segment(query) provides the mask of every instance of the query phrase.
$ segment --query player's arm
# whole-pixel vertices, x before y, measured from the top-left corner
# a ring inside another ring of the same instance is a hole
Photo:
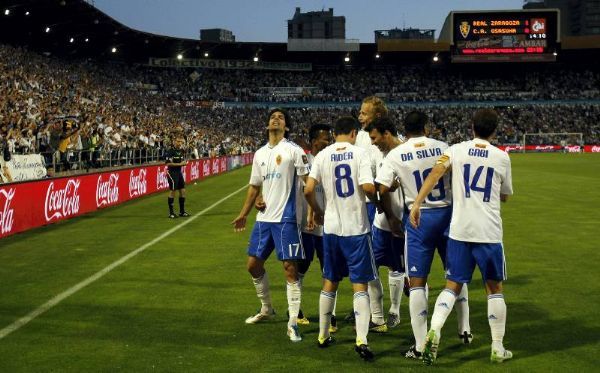
[[[390,193],[393,193],[392,188],[382,184],[379,184],[379,193],[381,200],[381,206],[384,213],[390,225],[392,232],[395,236],[402,236],[404,232],[403,226],[401,221],[396,215],[393,210],[391,198]]]
[[[315,188],[318,183],[318,181],[312,177],[308,177],[308,179],[304,188],[304,195],[308,203],[309,207],[309,213],[312,208],[312,212],[314,212],[314,220],[316,224],[323,225],[324,221],[324,212],[317,202],[316,197],[316,193]]]
[[[260,186],[250,184],[247,192],[246,199],[242,208],[239,214],[231,223],[234,227],[234,231],[239,232],[245,229],[247,217],[255,203],[256,198],[260,195]]]
[[[265,204],[264,199],[262,193],[259,193],[259,194],[255,200],[254,207],[256,209],[259,211],[264,211],[266,207],[266,202]]]
[[[363,190],[365,194],[369,199],[371,201],[375,203],[377,202],[377,195],[375,185],[372,183],[366,183],[360,185]]]
[[[433,189],[433,188],[449,169],[450,168],[450,164],[448,155],[444,154],[437,162],[425,180],[410,211],[410,223],[413,227],[417,228],[421,219],[421,205],[427,196]]]

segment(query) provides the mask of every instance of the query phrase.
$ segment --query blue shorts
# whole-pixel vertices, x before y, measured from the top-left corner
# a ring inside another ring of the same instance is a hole
[[[311,262],[314,258],[314,254],[316,254],[321,264],[323,260],[323,240],[322,236],[319,236],[304,232],[301,232],[301,238],[307,262]]]
[[[372,228],[374,220],[377,211],[375,203],[367,202],[366,205],[369,224]]]
[[[254,226],[251,236],[247,252],[249,256],[254,256],[260,259],[265,260],[269,257],[274,248],[276,249],[277,257],[279,261],[288,260],[301,260],[306,258],[302,243],[300,239],[299,228],[297,224],[288,222],[282,223],[274,223],[257,221]]]
[[[430,209],[421,209],[420,226],[415,229],[407,222],[405,222],[406,234],[405,252],[406,264],[406,273],[410,277],[426,278],[429,274],[436,247],[437,248],[444,263],[446,249],[448,238],[449,227],[452,210],[451,206],[442,208]]]
[[[367,283],[378,278],[371,246],[371,234],[366,234],[346,237],[329,234],[323,234],[324,256],[324,262],[323,277],[333,282],[339,282],[345,277],[349,276],[351,283]]]
[[[476,264],[481,272],[483,280],[488,280],[501,281],[506,280],[506,267],[502,243],[476,243],[460,241],[449,239],[448,244],[446,278],[457,283],[470,283]]]
[[[392,233],[378,228],[374,226],[372,231],[373,249],[374,258],[377,266],[386,266],[392,269],[393,271],[404,272],[404,240],[401,238],[393,236]]]

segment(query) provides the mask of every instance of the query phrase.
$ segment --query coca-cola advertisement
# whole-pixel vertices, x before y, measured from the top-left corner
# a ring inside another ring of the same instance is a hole
[[[579,152],[591,153],[600,152],[600,145],[587,145],[583,146],[577,145],[569,145],[565,146],[548,144],[549,145],[526,145],[525,147],[522,145],[501,145],[497,147],[502,150],[508,152],[523,152],[524,148],[528,152],[557,152],[562,151],[570,153],[581,153]]]
[[[0,185],[0,238],[40,226],[57,222],[110,206],[115,206],[124,202],[168,189],[167,172],[167,165],[154,165],[107,172]],[[192,181],[227,171],[227,157],[210,159],[192,160],[182,169]],[[253,154],[244,156],[244,165],[251,164]]]

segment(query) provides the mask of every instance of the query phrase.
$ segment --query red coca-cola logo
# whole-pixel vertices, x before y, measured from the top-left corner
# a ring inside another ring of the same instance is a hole
[[[181,168],[181,170],[184,182],[185,181],[187,181],[187,176],[186,169],[187,167],[185,166]]]
[[[523,150],[523,146],[519,145],[513,145],[515,146],[507,145],[505,148],[505,152],[516,151]]]
[[[581,146],[577,145],[572,145],[574,146],[565,146],[565,148],[568,152],[572,153],[576,153],[581,152]]]
[[[553,150],[554,148],[554,146],[552,145],[537,145],[535,148],[535,150]]]
[[[197,162],[193,162],[195,163],[192,163],[190,168],[191,180],[196,180],[200,178],[200,174],[199,163]]]
[[[166,166],[165,165],[162,169],[160,166],[157,169],[157,182],[156,186],[157,190],[167,189],[169,185],[168,183],[167,174],[168,167]]]
[[[595,153],[596,152],[600,152],[600,146],[592,146],[591,148],[591,152]]]
[[[212,175],[211,174],[210,160],[205,160],[203,163],[203,175],[204,177]]]
[[[213,159],[212,162],[212,174],[214,175],[219,173],[219,160],[217,159]]]
[[[104,181],[101,173],[97,180],[96,197],[96,203],[97,207],[114,204],[119,201],[119,191],[118,184],[119,174],[111,173],[107,180]]]
[[[78,193],[80,183],[80,179],[69,179],[67,183],[63,189],[55,189],[55,183],[51,182],[48,187],[45,200],[45,218],[47,222],[49,222],[55,219],[59,219],[78,214],[80,206],[80,197]]]
[[[226,158],[222,158],[220,162],[221,166],[220,170],[221,172],[225,172],[227,168],[227,160]]]
[[[10,233],[12,230],[14,222],[14,209],[11,208],[11,203],[16,193],[16,189],[11,189],[7,190],[3,189],[0,192],[0,207],[3,209],[0,212],[0,233],[3,234]]]
[[[138,174],[136,175],[133,169],[130,173],[129,188],[129,193],[130,197],[134,197],[138,196],[143,195],[147,192],[147,172],[145,168],[144,169],[140,169]]]

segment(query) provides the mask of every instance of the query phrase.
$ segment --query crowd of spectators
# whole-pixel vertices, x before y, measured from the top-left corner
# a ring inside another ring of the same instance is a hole
[[[401,118],[413,108],[409,102],[431,103],[420,107],[430,115],[432,136],[453,144],[471,137],[469,123],[477,102],[511,99],[515,105],[496,107],[501,116],[498,143],[519,143],[524,133],[583,132],[583,143],[600,144],[600,105],[587,103],[521,104],[520,100],[600,99],[600,73],[589,70],[548,71],[500,78],[487,78],[456,71],[445,71],[416,66],[393,70],[351,71],[275,72],[232,70],[151,69],[144,66],[100,63],[95,61],[70,61],[27,51],[23,48],[0,45],[0,147],[12,154],[42,153],[47,165],[59,171],[77,167],[93,168],[159,160],[176,137],[185,137],[190,156],[203,157],[255,151],[265,140],[265,109],[249,105],[235,109],[214,103],[226,101],[250,102],[263,101],[275,103],[293,101],[332,102],[328,108],[310,107],[289,110],[294,123],[293,140],[303,144],[309,125],[317,122],[332,123],[340,115],[356,115],[358,107],[341,106],[339,102],[356,102],[369,95],[379,94],[394,107],[390,112],[402,133]],[[465,101],[461,104],[437,104],[443,102]]]

